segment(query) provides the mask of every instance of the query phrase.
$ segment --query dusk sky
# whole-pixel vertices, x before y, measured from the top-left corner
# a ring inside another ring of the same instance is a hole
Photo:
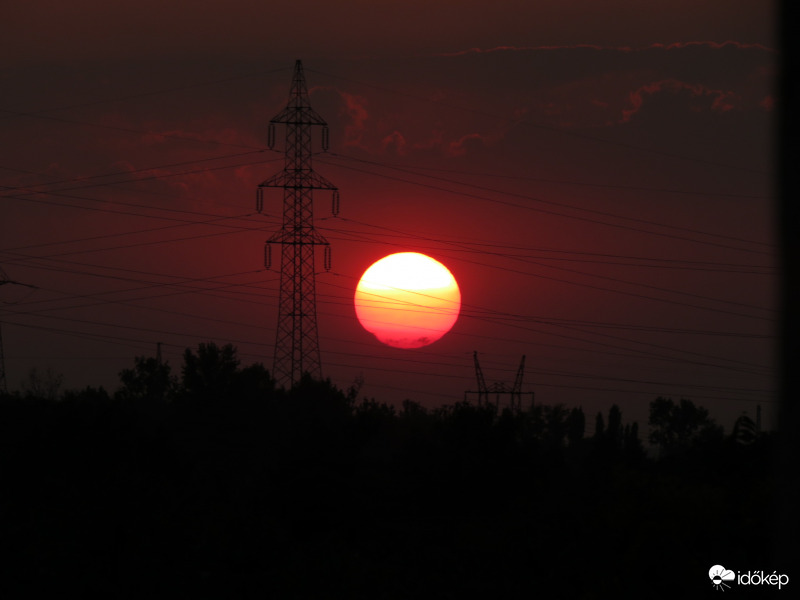
[[[775,198],[776,6],[763,0],[451,1],[269,3],[239,0],[104,2],[35,0],[6,6],[0,68],[0,265],[10,279],[36,288],[5,284],[0,291],[0,319],[9,389],[18,389],[32,367],[63,373],[65,388],[118,387],[117,373],[139,355],[154,356],[157,342],[177,372],[184,349],[207,341],[236,344],[243,363],[262,362],[271,369],[277,314],[278,272],[263,270],[263,242],[280,227],[282,190],[266,193],[264,214],[255,213],[256,185],[283,167],[282,129],[275,150],[267,149],[267,124],[286,104],[295,59],[303,60],[312,106],[330,125],[330,152],[314,155],[315,170],[340,187],[340,217],[332,218],[329,193],[315,192],[315,226],[332,244],[332,270],[326,274],[318,254],[317,305],[323,375],[344,389],[363,376],[361,395],[396,403],[407,397],[429,407],[454,402],[476,387],[472,356],[477,350],[487,382],[512,383],[522,354],[527,357],[524,390],[535,392],[537,402],[581,406],[589,417],[617,402],[627,420],[646,424],[648,403],[658,396],[689,399],[706,407],[727,430],[744,410],[753,418],[760,402],[766,426],[774,424],[777,402],[778,259]],[[398,251],[424,252],[447,266],[459,283],[462,314],[449,334],[425,348],[405,350],[384,346],[358,324],[352,299],[359,276],[380,257]]]

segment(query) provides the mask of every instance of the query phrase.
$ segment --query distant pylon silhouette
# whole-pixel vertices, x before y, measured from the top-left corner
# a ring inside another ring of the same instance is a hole
[[[520,410],[522,407],[522,395],[529,395],[531,400],[531,407],[533,404],[534,392],[522,392],[522,383],[524,371],[525,356],[523,355],[515,377],[513,387],[509,388],[503,383],[497,382],[487,387],[478,358],[477,350],[473,355],[477,383],[478,387],[478,391],[465,391],[465,401],[471,395],[478,394],[478,404],[481,405],[491,402],[490,395],[495,395],[495,404],[499,409],[500,403],[500,395],[508,395],[510,399],[509,407],[513,410]]]
[[[7,392],[7,381],[3,349],[1,322],[0,324],[0,391]],[[8,284],[31,288],[32,289],[38,289],[36,286],[19,282],[9,279],[5,272],[0,267],[0,286]]]
[[[7,392],[7,381],[5,367],[2,334],[2,324],[0,321],[0,392]],[[0,268],[0,286],[9,283],[17,283],[8,279],[8,278],[2,268]]]
[[[7,382],[6,377],[4,356],[3,351],[2,328],[2,323],[0,323],[0,392],[7,392]]]
[[[315,287],[314,246],[325,245],[324,267],[330,270],[330,248],[326,239],[313,228],[313,189],[333,190],[333,214],[338,214],[338,189],[330,182],[312,170],[312,152],[311,125],[322,126],[322,149],[328,150],[328,130],[326,122],[311,108],[301,60],[296,60],[288,105],[269,122],[269,147],[274,148],[275,124],[286,124],[284,169],[260,184],[257,191],[257,208],[260,213],[263,209],[263,189],[269,187],[283,188],[283,228],[268,239],[265,246],[265,264],[268,269],[271,265],[271,244],[281,244],[281,267],[279,309],[273,364],[273,376],[278,384],[289,389],[298,383],[304,372],[320,380],[321,372],[316,309]]]

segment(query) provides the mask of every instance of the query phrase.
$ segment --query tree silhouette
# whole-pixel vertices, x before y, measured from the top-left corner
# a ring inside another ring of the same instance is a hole
[[[111,398],[108,393],[103,387],[96,388],[88,386],[81,390],[64,390],[63,399],[65,403],[80,403],[98,406],[108,405]]]
[[[593,438],[596,441],[602,440],[605,433],[604,419],[601,411],[597,413],[595,421],[595,430]]]
[[[608,424],[604,436],[604,440],[605,444],[610,451],[618,451],[622,446],[623,433],[622,418],[622,411],[615,403],[609,410],[608,417]]]
[[[583,440],[585,429],[585,416],[581,407],[576,407],[571,410],[567,418],[567,438],[570,445],[576,444]]]
[[[188,397],[202,401],[218,400],[229,397],[234,390],[236,376],[240,362],[236,355],[236,349],[230,343],[221,348],[212,342],[199,344],[196,355],[188,347],[184,353],[184,362],[181,381],[182,391]]]
[[[637,461],[643,459],[645,456],[645,451],[641,440],[639,437],[639,430],[638,423],[636,422],[629,425],[625,425],[622,440],[623,451],[627,459],[631,461]]]
[[[123,387],[116,394],[117,399],[128,401],[162,402],[172,397],[177,385],[177,379],[171,375],[171,368],[167,362],[161,362],[157,359],[152,357],[136,356],[133,369],[124,369],[118,374]]]
[[[49,366],[43,373],[37,368],[33,366],[28,373],[26,378],[23,382],[22,388],[25,396],[45,399],[50,400],[55,400],[59,398],[64,377],[63,375],[54,371]]]
[[[236,399],[243,403],[262,402],[266,399],[274,396],[275,390],[275,381],[269,372],[262,363],[255,363],[237,371],[235,375]]]
[[[568,418],[569,414],[563,404],[558,404],[551,406],[545,406],[544,410],[545,430],[545,440],[547,445],[551,447],[561,447],[569,431]]]
[[[715,440],[721,439],[722,431],[709,416],[707,409],[701,407],[686,399],[682,399],[677,404],[671,399],[659,397],[650,403],[649,425],[651,429],[649,438],[651,443],[658,446],[662,455],[675,454]]]

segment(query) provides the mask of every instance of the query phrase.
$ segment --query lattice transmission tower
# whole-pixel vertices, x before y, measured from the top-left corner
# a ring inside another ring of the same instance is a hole
[[[2,324],[0,321],[0,392],[7,392],[7,384],[5,368],[4,356],[3,351],[2,328]]]
[[[264,188],[274,187],[283,188],[283,217],[282,228],[268,239],[265,245],[265,267],[271,268],[271,245],[278,244],[281,249],[279,310],[273,362],[273,376],[278,384],[288,389],[298,383],[304,373],[320,380],[321,372],[315,294],[315,246],[324,245],[324,265],[326,270],[330,270],[330,247],[326,239],[315,230],[313,220],[313,189],[331,190],[333,194],[333,215],[338,214],[339,195],[337,187],[312,169],[312,126],[322,126],[322,149],[327,151],[329,137],[327,123],[310,105],[305,78],[301,61],[296,60],[287,106],[270,121],[268,141],[270,149],[275,145],[275,124],[285,124],[285,160],[283,170],[259,184],[257,191],[257,210],[262,213]]]
[[[477,394],[479,405],[485,404],[491,402],[490,396],[495,396],[495,404],[499,409],[500,405],[500,395],[509,396],[509,407],[513,410],[522,410],[522,396],[530,396],[530,405],[533,406],[534,396],[534,392],[522,392],[522,385],[525,360],[525,356],[523,355],[512,387],[508,387],[505,383],[500,382],[496,382],[491,385],[487,385],[478,359],[478,354],[476,350],[473,355],[474,361],[475,371],[478,387],[478,391],[465,391],[465,400],[468,400],[469,396]]]
[[[0,392],[7,392],[7,381],[5,367],[2,333],[2,322],[0,322]],[[8,278],[4,271],[0,267],[0,286],[10,283],[15,283],[8,279]]]
[[[0,322],[0,392],[7,392],[7,379],[5,365],[2,332],[2,322]],[[19,282],[9,279],[5,272],[0,267],[0,286],[7,284],[16,285],[36,289],[36,286]]]

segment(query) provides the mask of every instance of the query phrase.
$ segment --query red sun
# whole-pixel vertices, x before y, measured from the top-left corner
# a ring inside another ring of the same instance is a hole
[[[361,325],[383,343],[398,348],[419,348],[437,341],[451,329],[458,317],[461,304],[461,294],[455,278],[444,265],[432,258],[420,253],[404,252],[387,256],[376,262],[365,271],[358,284],[354,299],[356,314]]]

